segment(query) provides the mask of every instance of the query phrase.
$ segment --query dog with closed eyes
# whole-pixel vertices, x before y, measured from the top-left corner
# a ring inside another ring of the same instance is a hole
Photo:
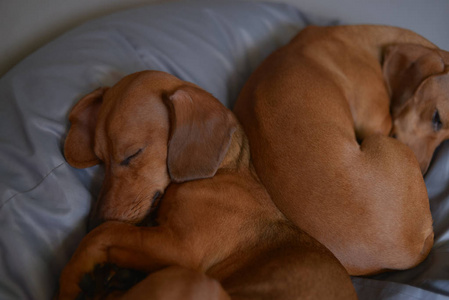
[[[111,88],[101,88],[82,98],[70,112],[71,127],[65,143],[65,156],[70,165],[83,169],[103,162],[105,170],[105,176],[99,198],[90,216],[90,224],[96,227],[83,240],[62,272],[58,299],[74,299],[83,294],[82,282],[86,274],[92,274],[96,266],[109,264],[145,272],[148,276],[126,294],[117,292],[106,295],[112,299],[146,299],[150,296],[161,299],[355,299],[356,295],[347,272],[330,251],[291,223],[274,205],[252,166],[247,138],[233,114],[211,95],[198,87],[166,73],[154,71],[144,71],[127,76]],[[143,221],[157,204],[156,225],[149,227],[135,226]]]
[[[427,193],[422,174],[426,173],[436,147],[449,136],[449,52],[439,49],[426,39],[411,31],[390,26],[352,25],[327,27],[310,26],[299,33],[291,42],[268,57],[251,76],[238,98],[234,110],[248,137],[254,166],[259,177],[277,206],[290,220],[330,249],[342,263],[351,275],[366,275],[394,269],[407,269],[415,266],[425,259],[432,247],[434,237]]]

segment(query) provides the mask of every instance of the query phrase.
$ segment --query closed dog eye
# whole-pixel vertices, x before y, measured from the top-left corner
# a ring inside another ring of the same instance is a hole
[[[142,148],[141,147],[138,151],[124,159],[120,164],[122,166],[127,166],[129,165],[131,160],[137,156],[142,152]]]
[[[432,117],[432,125],[435,132],[437,132],[442,128],[442,124],[438,110],[439,109],[436,109]]]

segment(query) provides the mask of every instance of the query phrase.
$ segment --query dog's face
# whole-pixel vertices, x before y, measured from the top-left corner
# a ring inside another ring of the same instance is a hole
[[[234,119],[228,110],[209,94],[194,85],[162,72],[146,71],[127,76],[110,89],[104,88],[96,90],[79,101],[70,114],[71,127],[65,143],[65,155],[68,162],[73,166],[80,168],[90,167],[102,162],[105,168],[105,176],[99,198],[91,211],[90,224],[91,228],[106,220],[118,220],[136,224],[140,222],[147,216],[154,203],[163,195],[165,188],[173,181],[178,182],[214,176],[229,146],[235,127]]]
[[[385,78],[392,97],[391,109],[393,124],[391,135],[407,145],[412,149],[419,162],[422,173],[426,173],[435,150],[443,141],[449,138],[449,68],[447,64],[449,60],[449,53],[441,50],[431,49],[417,45],[404,44],[389,47],[386,52],[383,68]]]

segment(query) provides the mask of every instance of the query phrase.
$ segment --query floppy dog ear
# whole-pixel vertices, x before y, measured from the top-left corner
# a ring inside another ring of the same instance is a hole
[[[71,126],[65,142],[64,149],[65,158],[70,165],[77,168],[86,168],[98,164],[100,161],[94,153],[94,137],[98,114],[101,106],[104,94],[107,88],[100,88],[85,96],[74,106],[69,115],[69,121],[71,122]]]
[[[230,112],[216,99],[210,94],[198,88],[188,86],[184,86],[165,99],[168,105],[171,126],[169,139],[167,165],[171,179],[175,182],[180,182],[197,179],[208,178],[214,176],[225,156],[230,145],[232,136],[236,128],[236,123],[232,118]]]
[[[445,65],[443,60],[438,50],[425,47],[420,45],[412,44],[399,44],[389,46],[385,49],[383,67],[383,73],[390,95],[392,101],[391,105],[393,113],[401,110],[404,105],[413,95],[422,82],[429,76],[443,72]]]

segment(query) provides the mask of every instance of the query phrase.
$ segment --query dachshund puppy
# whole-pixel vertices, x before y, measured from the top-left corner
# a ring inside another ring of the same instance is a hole
[[[166,288],[160,293],[170,293],[165,269],[179,266],[174,272],[177,281],[172,283],[175,291],[201,287],[215,291],[200,299],[283,299],[355,299],[356,295],[347,272],[330,251],[292,224],[275,206],[254,170],[251,161],[247,138],[233,114],[211,95],[194,85],[163,72],[147,71],[127,76],[110,89],[99,89],[83,98],[73,109],[69,117],[72,124],[65,145],[66,160],[73,166],[83,168],[103,162],[105,169],[105,177],[99,199],[92,212],[90,224],[99,225],[86,236],[63,271],[60,280],[59,299],[75,299],[82,291],[80,284],[85,276],[94,272],[96,265],[113,264],[121,268],[129,268],[145,272],[150,275],[135,287],[141,294],[158,287],[141,285],[158,272],[163,272],[161,288]],[[156,206],[157,210],[156,226],[140,227],[134,225],[142,222]],[[192,283],[184,281],[186,270],[205,273],[206,277]],[[227,295],[218,290],[213,280],[218,281]]]
[[[422,174],[426,172],[436,147],[449,136],[449,53],[440,49],[422,37],[408,30],[385,26],[356,26],[309,27],[300,32],[290,43],[269,56],[253,74],[242,90],[234,110],[248,136],[253,162],[257,173],[278,208],[295,224],[330,249],[352,275],[374,274],[389,269],[407,269],[415,266],[425,259],[433,244],[432,220],[427,193]]]

